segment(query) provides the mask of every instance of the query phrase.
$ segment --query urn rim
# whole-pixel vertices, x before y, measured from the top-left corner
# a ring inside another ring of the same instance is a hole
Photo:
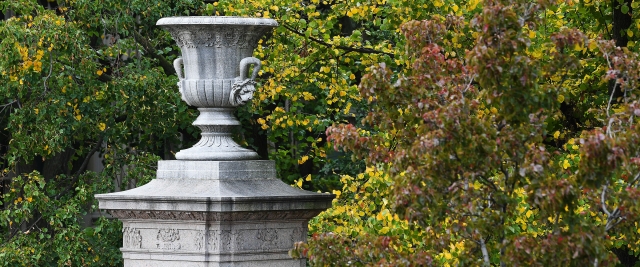
[[[157,21],[156,26],[161,26],[193,25],[244,25],[255,26],[276,27],[279,25],[277,21],[273,19],[267,18],[246,17],[234,16],[178,16],[176,17],[165,17]]]

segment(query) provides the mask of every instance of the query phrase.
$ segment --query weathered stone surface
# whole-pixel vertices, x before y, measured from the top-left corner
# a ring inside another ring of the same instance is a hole
[[[107,209],[115,217],[123,221],[123,257],[127,266],[305,266],[304,260],[289,258],[288,252],[296,242],[306,240],[308,220],[330,206],[334,195],[309,192],[289,186],[276,178],[274,161],[176,161],[159,161],[156,179],[144,186],[127,191],[98,195],[101,209]]]
[[[239,124],[233,113],[236,107],[245,104],[252,99],[256,84],[255,79],[261,67],[261,60],[251,56],[260,39],[279,24],[275,20],[263,18],[219,17],[170,17],[160,19],[156,24],[170,32],[173,38],[181,49],[181,57],[176,59],[173,64],[179,79],[178,86],[183,100],[188,104],[199,108],[200,115],[193,124],[202,130],[202,138],[194,147],[176,152],[176,158],[183,160],[248,160],[260,158],[254,151],[239,146],[231,137],[231,129]],[[252,66],[251,74],[248,73]]]
[[[209,212],[208,216],[212,218],[218,216],[230,216],[221,213],[236,212],[238,217],[247,212],[256,213],[255,216],[267,216],[259,212],[275,212],[284,216],[290,216],[286,212],[300,211],[299,217],[305,214],[313,214],[310,218],[331,205],[324,202],[332,196],[328,194],[320,194],[302,190],[289,186],[275,177],[275,166],[274,161],[159,161],[158,178],[143,186],[130,190],[97,196],[100,200],[100,209],[130,211],[128,212],[154,211],[156,215],[165,217],[178,215],[159,215],[160,211],[189,212],[194,216],[200,212]],[[113,212],[114,216],[119,216],[122,212]]]
[[[308,220],[330,207],[334,195],[309,192],[292,187],[277,179],[274,161],[254,160],[259,156],[254,151],[238,146],[231,137],[231,130],[240,124],[233,114],[234,108],[250,100],[255,90],[255,78],[261,66],[260,60],[250,57],[259,39],[278,24],[273,19],[227,17],[179,17],[160,19],[157,24],[168,30],[182,50],[182,57],[175,60],[174,65],[179,78],[178,86],[183,99],[189,104],[199,107],[200,115],[193,124],[202,130],[202,139],[194,147],[180,151],[175,155],[179,160],[158,162],[157,179],[141,187],[117,193],[96,195],[100,209],[104,209],[123,222],[123,251],[124,265],[128,267],[152,266],[157,267],[261,266],[268,267],[305,266],[305,259],[290,259],[288,252],[296,242],[306,240]],[[252,75],[248,74],[249,66],[253,66]]]

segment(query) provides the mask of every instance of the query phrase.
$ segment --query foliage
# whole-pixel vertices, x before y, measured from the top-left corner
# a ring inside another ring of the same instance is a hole
[[[98,210],[92,195],[129,187],[131,183],[148,181],[154,176],[158,155],[170,157],[173,148],[167,144],[178,143],[181,132],[188,145],[192,134],[193,111],[188,109],[175,89],[175,77],[162,66],[162,62],[176,57],[177,51],[167,33],[155,27],[155,21],[163,16],[189,13],[203,5],[196,1],[70,1],[47,2],[48,9],[34,0],[0,1],[0,10],[7,15],[10,11],[16,15],[0,22],[0,61],[1,143],[3,177],[9,178],[0,200],[3,206],[0,216],[0,261],[3,266],[102,266],[121,265],[121,224],[117,221],[100,219],[90,227],[83,227],[82,216]],[[90,157],[97,153],[103,158],[104,170],[99,173],[87,170]]]
[[[360,96],[368,101],[370,112],[362,119],[362,125],[340,124],[328,128],[329,141],[338,148],[350,151],[390,177],[389,194],[393,209],[411,226],[421,230],[416,241],[398,244],[417,245],[417,251],[395,249],[391,251],[384,245],[370,246],[377,236],[366,235],[362,237],[328,228],[339,237],[325,236],[311,238],[309,245],[301,245],[292,253],[311,257],[314,264],[325,265],[337,260],[336,249],[345,238],[354,246],[343,255],[355,265],[389,265],[379,260],[388,253],[402,265],[422,265],[414,257],[421,253],[435,265],[483,265],[506,264],[534,266],[614,265],[620,256],[613,253],[621,249],[638,257],[638,228],[635,222],[638,215],[636,129],[633,120],[637,99],[635,90],[637,53],[597,37],[598,27],[587,29],[596,32],[586,33],[565,27],[562,23],[571,24],[556,12],[571,10],[574,4],[519,1],[485,1],[481,11],[445,16],[434,15],[430,20],[408,22],[401,28],[406,40],[404,59],[407,64],[401,70],[381,62],[372,68],[359,85]],[[461,44],[464,53],[450,53],[451,42],[461,36],[473,36],[474,41]],[[375,228],[368,225],[358,227],[358,219],[349,223],[364,234]],[[361,251],[365,246],[369,254],[353,256],[352,251]],[[378,232],[378,238],[394,235]],[[584,96],[585,92],[595,93],[592,98]],[[556,17],[548,20],[549,12]],[[622,92],[617,99],[616,89]]]
[[[338,196],[333,207],[310,222],[311,240],[291,251],[294,256],[307,256],[312,265],[472,265],[510,263],[524,265],[610,265],[624,253],[638,255],[637,208],[637,141],[635,135],[637,60],[635,37],[640,36],[635,1],[513,1],[283,0],[222,0],[207,4],[196,0],[150,1],[120,1],[59,0],[42,5],[32,0],[0,1],[0,11],[14,10],[16,17],[0,22],[0,102],[0,132],[8,138],[0,142],[5,174],[14,176],[11,193],[3,195],[1,261],[7,265],[119,265],[119,224],[102,219],[92,228],[80,228],[79,217],[95,208],[91,195],[151,180],[159,156],[169,160],[182,144],[188,147],[197,135],[191,124],[196,112],[179,100],[171,61],[180,53],[167,33],[153,25],[160,17],[178,15],[227,15],[272,17],[281,24],[258,48],[255,55],[263,60],[259,90],[252,103],[237,111],[244,128],[237,133],[240,143],[254,147],[263,158],[276,160],[280,179],[304,189],[333,192]],[[105,170],[98,174],[87,171],[86,161],[95,151],[104,156]],[[633,24],[620,23],[620,14],[627,15]]]

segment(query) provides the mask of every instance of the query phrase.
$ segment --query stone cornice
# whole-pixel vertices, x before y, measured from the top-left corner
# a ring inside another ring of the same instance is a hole
[[[204,212],[182,211],[160,211],[138,210],[109,210],[108,212],[113,216],[122,220],[179,220],[202,221],[212,222],[217,221],[260,221],[283,220],[308,220],[319,214],[323,209],[315,210],[299,210],[277,211],[231,212]]]

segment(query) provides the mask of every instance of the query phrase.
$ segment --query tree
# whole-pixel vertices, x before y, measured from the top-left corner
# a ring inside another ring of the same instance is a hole
[[[335,192],[339,197],[334,207],[310,223],[313,239],[292,253],[307,253],[312,264],[335,263],[404,265],[432,263],[438,265],[484,262],[500,263],[512,258],[525,263],[543,252],[533,244],[543,243],[563,257],[568,244],[575,244],[578,260],[606,264],[618,247],[637,256],[637,234],[631,235],[634,193],[624,188],[636,178],[632,175],[632,150],[626,150],[612,163],[604,159],[625,142],[634,142],[629,127],[632,113],[634,75],[624,64],[634,62],[635,36],[640,35],[631,11],[638,6],[632,1],[576,1],[536,4],[487,1],[305,0],[221,0],[208,4],[193,0],[159,1],[43,1],[22,0],[0,2],[0,9],[8,20],[0,22],[0,78],[2,146],[5,172],[18,175],[2,198],[5,208],[0,215],[4,237],[0,252],[4,265],[118,265],[119,226],[113,221],[99,221],[95,228],[82,228],[78,222],[79,215],[92,210],[92,194],[112,190],[114,182],[125,189],[133,179],[141,183],[153,177],[157,158],[171,159],[173,153],[194,141],[195,129],[189,125],[196,114],[179,99],[170,62],[179,52],[167,33],[153,26],[160,17],[176,15],[228,15],[273,17],[281,24],[259,47],[255,55],[264,61],[256,98],[237,112],[245,127],[237,133],[239,143],[254,147],[264,159],[276,159],[280,178],[305,189]],[[424,135],[459,142],[444,142],[430,155],[413,144]],[[86,171],[86,159],[96,151],[104,156],[105,170],[98,174]],[[466,202],[478,210],[480,220],[471,222],[460,210]],[[587,247],[573,239],[580,233],[590,233],[597,242]],[[617,49],[597,37],[625,42],[627,49]],[[433,118],[421,118],[413,98],[420,102]],[[326,128],[335,123],[352,123],[329,131],[333,142],[327,142]],[[443,68],[438,80],[424,76],[432,68]],[[619,128],[601,126],[610,119],[627,123]],[[423,125],[426,119],[450,123],[438,131],[439,124]],[[449,158],[452,151],[466,153],[459,161]],[[450,100],[424,88],[441,88]],[[599,128],[606,140],[591,139]],[[600,149],[598,153],[588,153],[590,145]],[[346,149],[335,153],[332,149],[335,144]],[[449,137],[444,130],[461,129]],[[587,169],[601,170],[589,178]],[[582,32],[560,29],[578,27]],[[430,180],[419,180],[427,172]],[[605,231],[609,239],[599,239]],[[520,251],[534,246],[530,253]],[[491,41],[483,46],[478,40]]]
[[[370,110],[361,125],[339,124],[327,129],[329,139],[334,146],[353,152],[390,180],[392,208],[407,222],[392,230],[363,231],[363,236],[330,233],[314,236],[308,245],[301,244],[292,252],[296,255],[306,255],[317,265],[344,260],[356,265],[504,265],[545,266],[614,265],[619,260],[631,265],[619,254],[620,248],[638,260],[638,211],[637,126],[633,123],[637,103],[636,82],[638,53],[615,46],[617,42],[598,39],[596,34],[563,27],[569,23],[556,13],[574,9],[580,11],[584,6],[560,3],[519,1],[485,1],[482,11],[406,23],[402,30],[406,39],[405,68],[395,71],[385,64],[379,64],[364,76],[359,88],[362,99],[368,99]],[[473,36],[474,40],[463,47],[465,52],[452,54],[449,47],[463,36]],[[403,229],[418,242],[409,243],[386,233]],[[623,93],[618,100],[608,87],[609,81]],[[353,193],[367,196],[367,190],[357,189]],[[635,33],[631,30],[625,33],[629,38]],[[586,97],[583,92],[595,92]]]
[[[120,262],[121,227],[118,222],[101,219],[92,228],[81,227],[81,215],[96,210],[93,194],[131,186],[132,181],[145,182],[153,177],[158,156],[169,157],[176,148],[167,144],[178,144],[181,132],[187,145],[194,131],[190,125],[195,114],[182,102],[176,90],[172,67],[167,62],[179,54],[168,34],[154,26],[159,17],[191,13],[204,5],[197,1],[34,1],[0,1],[0,11],[13,15],[0,23],[0,101],[2,105],[0,121],[3,137],[1,141],[3,177],[14,177],[0,200],[4,205],[0,217],[0,263],[7,266],[116,265]],[[88,160],[97,152],[104,158],[104,170],[98,174],[87,170]]]

